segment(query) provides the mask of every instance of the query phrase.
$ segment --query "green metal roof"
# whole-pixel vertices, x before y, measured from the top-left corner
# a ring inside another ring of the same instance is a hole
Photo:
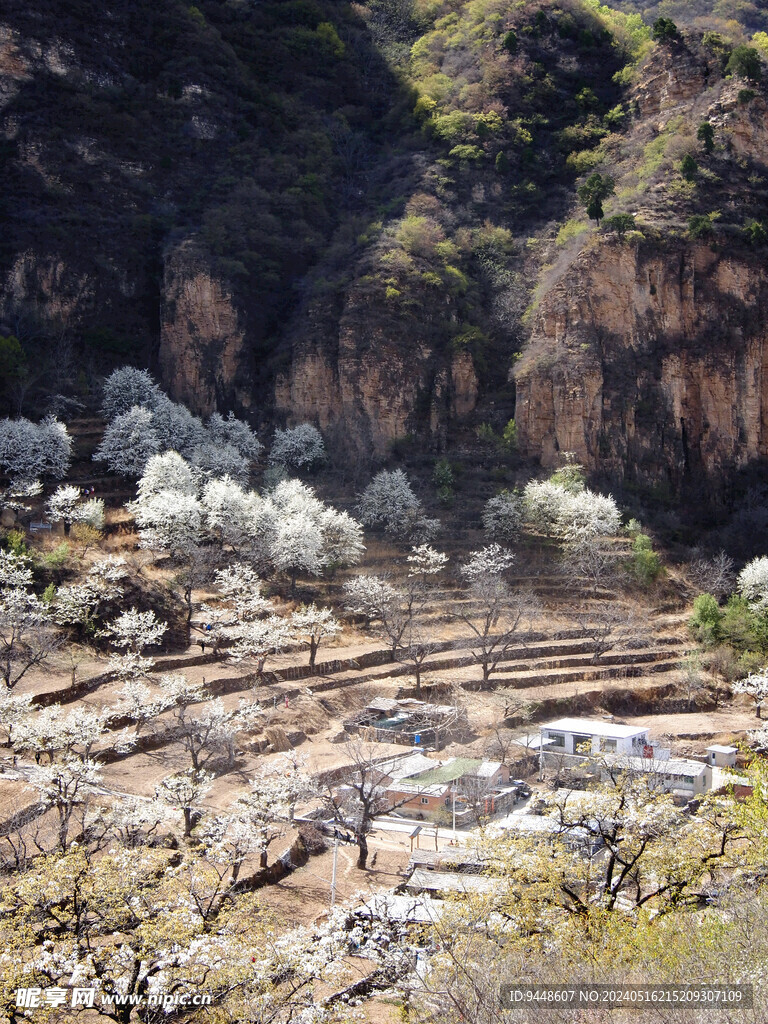
[[[459,757],[450,762],[412,777],[409,782],[416,780],[419,785],[427,785],[448,783],[457,780],[467,773],[477,769],[482,763],[482,759]]]

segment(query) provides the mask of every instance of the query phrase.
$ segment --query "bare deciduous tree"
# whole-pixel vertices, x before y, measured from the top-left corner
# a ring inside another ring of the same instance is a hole
[[[620,586],[625,574],[616,550],[605,537],[591,536],[578,539],[565,545],[561,562],[563,576],[570,584],[578,586],[587,586],[593,595],[601,588]]]
[[[321,788],[324,805],[338,824],[351,832],[358,849],[357,868],[366,869],[369,851],[367,838],[371,831],[376,814],[385,812],[389,807],[382,784],[383,774],[382,768],[376,764],[379,759],[371,747],[358,739],[352,739],[345,744],[345,751],[350,765],[342,786],[336,781],[327,781]]]
[[[711,594],[719,600],[732,592],[736,579],[736,575],[733,561],[723,550],[710,559],[702,555],[697,555],[691,562],[689,569],[689,577],[692,584],[698,592]]]
[[[632,647],[646,647],[650,641],[648,626],[633,610],[609,605],[603,604],[597,608],[577,611],[573,617],[580,628],[583,636],[589,640],[592,646],[592,661],[595,665],[608,652],[615,649],[628,649]]]

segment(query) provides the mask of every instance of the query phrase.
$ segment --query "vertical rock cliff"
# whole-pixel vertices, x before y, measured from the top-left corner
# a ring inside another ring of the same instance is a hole
[[[189,237],[168,253],[164,269],[159,358],[161,378],[171,396],[199,414],[207,415],[220,408],[229,408],[234,399],[246,408],[250,403],[245,347],[245,332],[231,294],[225,283],[212,275],[209,259],[197,240]]]
[[[678,242],[660,248],[603,239],[579,256],[563,279],[545,298],[534,321],[530,346],[517,371],[517,420],[519,444],[526,454],[540,457],[543,465],[555,465],[561,451],[572,451],[592,470],[647,484],[663,482],[678,488],[690,473],[718,477],[768,454],[768,276],[762,262],[741,254],[716,253],[707,244]]]
[[[294,422],[306,419],[317,421],[322,429],[337,431],[340,440],[360,451],[381,457],[391,442],[410,434],[420,434],[431,447],[441,448],[449,419],[466,417],[475,407],[479,388],[471,356],[465,350],[444,354],[431,337],[427,324],[420,326],[416,319],[400,320],[367,295],[364,287],[352,285],[332,337],[328,337],[329,321],[315,309],[306,317],[307,335],[294,343],[290,368],[279,376],[276,389],[276,408]]]

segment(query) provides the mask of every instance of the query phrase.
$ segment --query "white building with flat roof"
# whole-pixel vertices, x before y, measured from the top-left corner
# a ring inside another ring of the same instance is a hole
[[[618,754],[644,756],[653,756],[647,727],[628,726],[605,721],[575,718],[564,718],[551,722],[542,724],[540,728],[540,748],[542,753],[561,754],[575,756],[598,756],[602,754]]]

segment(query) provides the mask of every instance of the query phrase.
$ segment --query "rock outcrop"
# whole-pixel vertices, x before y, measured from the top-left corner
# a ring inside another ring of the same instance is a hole
[[[231,408],[233,398],[246,407],[249,403],[245,368],[244,331],[231,294],[226,285],[211,274],[210,261],[196,239],[188,238],[169,253],[165,263],[159,356],[161,378],[170,395],[198,414],[207,415],[219,408]]]
[[[290,369],[278,377],[276,388],[276,406],[292,423],[312,419],[324,430],[335,431],[340,441],[362,453],[383,456],[391,442],[413,433],[422,436],[434,449],[442,448],[449,420],[470,415],[478,397],[478,382],[469,352],[463,351],[445,355],[423,326],[421,337],[416,333],[420,325],[413,318],[403,322],[388,313],[360,287],[351,286],[332,342],[322,335],[328,328],[328,319],[311,311],[307,319],[311,329],[293,347]]]
[[[706,243],[671,243],[661,248],[601,239],[581,255],[542,303],[534,322],[530,346],[517,371],[516,421],[521,449],[551,467],[563,451],[572,451],[588,468],[620,479],[679,487],[690,474],[719,478],[755,459],[768,455],[768,275],[761,261],[742,255],[716,253]]]

